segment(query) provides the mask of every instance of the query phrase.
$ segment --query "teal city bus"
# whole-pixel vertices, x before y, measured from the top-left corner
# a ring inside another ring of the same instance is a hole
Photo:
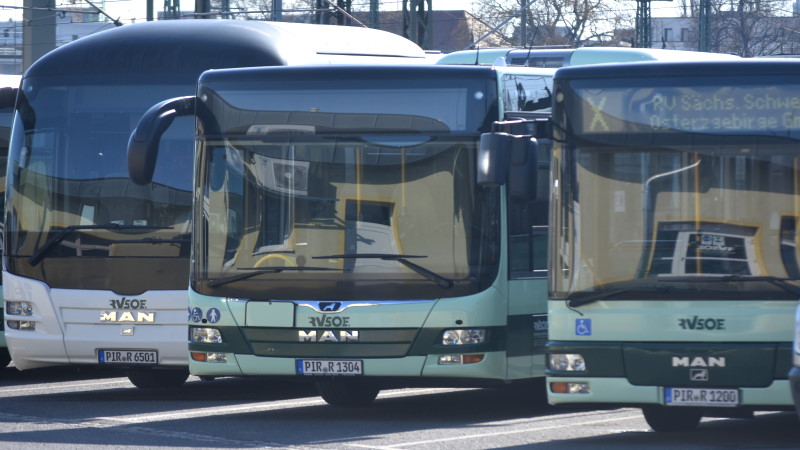
[[[553,69],[421,65],[385,67],[364,65],[211,70],[201,75],[196,96],[169,100],[155,106],[142,118],[129,143],[129,169],[134,182],[148,184],[160,133],[169,123],[164,114],[197,116],[193,245],[190,276],[189,333],[190,373],[201,376],[269,375],[316,382],[322,397],[333,406],[370,404],[383,387],[423,385],[488,386],[543,379],[546,332],[547,140],[535,141],[532,136],[547,136]]]
[[[552,405],[640,406],[649,425],[660,432],[695,428],[703,416],[747,417],[760,410],[792,410],[792,397],[787,376],[791,364],[794,309],[800,296],[800,232],[800,77],[800,61],[656,62],[587,66],[559,69],[554,83],[550,285],[547,390]]]

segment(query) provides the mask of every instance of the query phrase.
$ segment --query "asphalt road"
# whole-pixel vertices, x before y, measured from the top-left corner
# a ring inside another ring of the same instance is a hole
[[[586,410],[557,408],[547,405],[540,392],[510,389],[408,389],[384,391],[369,408],[335,408],[324,403],[310,385],[275,381],[268,378],[225,378],[206,382],[192,376],[183,388],[170,390],[143,390],[135,388],[117,371],[69,367],[19,372],[12,368],[0,370],[0,448],[27,449],[124,449],[143,447],[164,449],[203,448],[433,449],[530,448],[565,449],[699,449],[800,448],[800,423],[794,413],[762,413],[751,419],[704,419],[697,431],[682,433],[658,433],[651,431],[637,409]]]

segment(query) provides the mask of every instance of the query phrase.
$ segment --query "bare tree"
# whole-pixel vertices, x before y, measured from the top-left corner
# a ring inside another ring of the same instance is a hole
[[[758,0],[754,1],[738,0],[709,0],[711,12],[711,28],[710,39],[712,52],[728,53],[746,57],[769,55],[781,53],[787,49],[800,48],[800,34],[797,30],[796,19],[786,16],[785,3],[781,0]],[[690,18],[698,18],[699,0],[691,0]],[[697,21],[693,20],[690,27],[692,39],[696,40],[699,35]]]
[[[614,45],[624,34],[619,29],[632,29],[633,20],[632,11],[627,3],[614,0],[528,0],[528,21],[530,25],[526,42],[530,45],[560,45],[579,46],[591,41]],[[522,0],[487,0],[481,4],[476,13],[479,18],[491,26],[496,26],[511,15],[519,13],[522,6]],[[506,45],[519,45],[520,20],[512,20],[498,30],[504,37]]]

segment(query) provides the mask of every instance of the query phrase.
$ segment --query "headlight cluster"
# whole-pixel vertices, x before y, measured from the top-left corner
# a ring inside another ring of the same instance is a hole
[[[22,301],[7,301],[5,304],[5,314],[8,316],[32,316],[34,308],[32,302]],[[15,330],[35,331],[36,327],[36,322],[27,320],[7,320],[6,323],[7,328]]]
[[[548,365],[551,370],[561,371],[582,372],[586,371],[586,365],[583,357],[579,354],[550,354],[548,360]]]
[[[190,333],[190,341],[196,343],[211,343],[215,344],[219,343],[223,343],[223,338],[221,333],[218,329],[214,328],[191,328]]]
[[[16,315],[29,316],[33,315],[33,306],[31,302],[23,301],[7,301],[6,304],[6,314],[12,315]]]
[[[486,342],[486,329],[454,329],[452,330],[444,330],[442,337],[442,345],[459,345],[482,344]]]

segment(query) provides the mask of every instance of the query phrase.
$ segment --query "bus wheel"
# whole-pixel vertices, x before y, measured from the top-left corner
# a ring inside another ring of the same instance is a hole
[[[696,428],[702,417],[702,409],[698,408],[688,407],[645,406],[642,409],[646,422],[657,432],[671,432],[690,431]]]
[[[322,398],[329,404],[335,406],[349,407],[364,406],[369,405],[377,396],[380,390],[378,385],[368,382],[361,382],[336,378],[332,378],[315,382],[317,389]]]
[[[180,387],[188,378],[189,374],[188,369],[163,369],[141,368],[127,370],[127,375],[132,384],[139,388],[145,389],[158,388],[171,388]]]
[[[0,348],[0,368],[4,368],[8,366],[9,365],[11,361],[11,357],[9,352],[7,348]]]

